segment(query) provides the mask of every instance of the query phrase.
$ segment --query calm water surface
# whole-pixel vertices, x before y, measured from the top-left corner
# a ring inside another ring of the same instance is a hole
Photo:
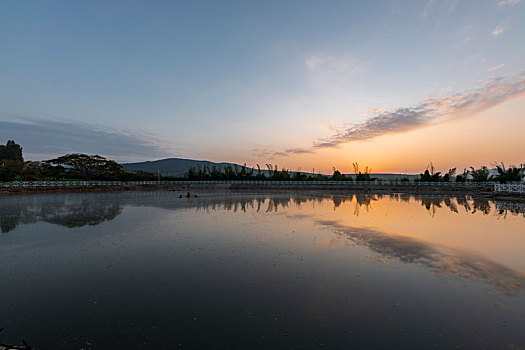
[[[525,349],[525,208],[523,204],[459,198],[412,197],[407,195],[375,196],[280,194],[202,194],[197,198],[179,198],[176,192],[140,193],[28,195],[0,197],[0,281],[0,328],[0,342],[20,343],[22,339],[41,349],[127,349],[318,348],[337,349],[362,348]]]

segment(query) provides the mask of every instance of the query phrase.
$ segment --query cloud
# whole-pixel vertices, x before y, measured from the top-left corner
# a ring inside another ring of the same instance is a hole
[[[505,31],[505,27],[502,25],[498,25],[491,33],[492,36],[495,37],[499,36],[500,35]]]
[[[331,128],[332,134],[313,143],[311,148],[294,148],[279,152],[266,151],[274,156],[280,156],[313,152],[317,149],[332,147],[336,147],[341,144],[357,141],[363,141],[389,134],[400,133],[435,124],[487,109],[518,95],[525,93],[525,72],[513,76],[504,78],[495,78],[491,80],[484,86],[476,90],[453,94],[439,98],[433,97],[426,98],[423,102],[411,107],[405,107],[390,111],[379,109],[370,109],[371,116],[363,122],[355,124],[349,123],[344,123]],[[498,66],[494,70],[502,68]]]
[[[393,111],[385,111],[369,118],[364,122],[341,128],[335,131],[331,136],[314,143],[314,148],[333,147],[343,143],[366,140],[388,134],[410,131],[417,128],[437,123],[469,113],[486,109],[502,102],[514,96],[525,93],[525,72],[509,78],[495,78],[480,89],[439,98],[428,98],[417,106],[400,108]]]
[[[275,157],[275,153],[280,153],[274,151],[268,150],[264,148],[262,149],[253,149],[251,152],[251,154],[259,158],[269,159],[273,159]]]
[[[422,14],[423,19],[425,19],[431,15],[435,10],[447,13],[451,13],[455,8],[458,2],[458,0],[443,0],[439,1],[433,0],[428,0],[425,5]]]
[[[348,55],[340,57],[324,54],[315,54],[317,55],[312,55],[305,59],[304,63],[308,71],[313,78],[319,82],[326,82],[330,83],[335,82],[345,82],[364,69],[365,64],[358,58]]]
[[[522,1],[523,0],[503,0],[498,3],[499,6],[502,7],[508,5],[513,6],[511,5],[516,5],[518,3]]]
[[[33,160],[47,159],[68,153],[78,153],[99,154],[120,161],[142,160],[173,155],[169,150],[173,148],[168,142],[158,135],[140,131],[135,131],[114,129],[78,122],[17,118],[16,121],[0,121],[0,141],[4,142],[8,139],[13,139],[23,147],[25,158]]]
[[[321,64],[322,60],[319,56],[311,56],[305,60],[305,63],[307,67],[311,70],[314,70]]]
[[[525,276],[519,272],[479,255],[457,249],[432,244],[409,237],[391,235],[377,230],[345,226],[333,221],[326,221],[318,220],[318,224],[331,228],[337,233],[347,238],[355,244],[367,246],[370,250],[386,260],[398,260],[405,263],[421,265],[433,272],[439,274],[448,274],[488,283],[501,292],[510,295],[514,295],[520,292],[525,280]]]
[[[252,155],[262,158],[269,159],[274,159],[275,157],[284,156],[294,155],[310,154],[314,153],[314,149],[300,148],[292,148],[282,151],[275,151],[264,149],[255,149],[251,151]]]
[[[493,72],[502,68],[506,65],[505,64],[502,64],[495,66],[488,69],[487,72]]]
[[[311,150],[299,148],[293,148],[285,150],[285,153],[290,154],[306,154],[313,153],[313,151]]]
[[[422,18],[426,18],[433,12],[435,4],[435,0],[428,0],[424,8],[422,16],[424,17]]]

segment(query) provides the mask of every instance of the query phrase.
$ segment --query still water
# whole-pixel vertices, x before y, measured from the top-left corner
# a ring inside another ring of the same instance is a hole
[[[0,328],[0,342],[20,343],[22,339],[42,350],[69,349],[183,349],[261,348],[280,349],[323,348],[332,349],[366,348],[525,349],[525,208],[524,204],[457,197],[416,197],[408,195],[368,196],[339,195],[204,193],[195,198],[180,198],[176,192],[135,192],[129,193],[17,195],[0,197]]]

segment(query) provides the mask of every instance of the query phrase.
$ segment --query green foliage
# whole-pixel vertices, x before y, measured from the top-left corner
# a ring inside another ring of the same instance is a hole
[[[283,168],[279,172],[278,165],[272,166],[272,164],[266,164],[267,168],[268,168],[269,178],[271,180],[278,181],[282,181],[291,180],[291,175],[289,171],[287,169]]]
[[[256,176],[253,168],[247,168],[245,163],[242,167],[228,165],[221,168],[214,166],[210,169],[207,165],[203,166],[191,167],[188,171],[187,175],[187,179],[192,180],[244,180],[257,178],[262,179],[266,177],[262,174],[259,166],[259,170]]]
[[[427,168],[423,174],[420,174],[420,181],[423,182],[437,182],[441,180],[441,173],[439,172],[435,173],[431,173]]]
[[[420,174],[420,178],[416,181],[425,182],[450,182],[455,175],[456,173],[456,168],[449,169],[447,173],[441,176],[441,172],[435,172],[435,169],[432,162],[431,162],[427,165],[427,169],[424,171],[425,172]]]
[[[371,178],[370,174],[372,170],[371,168],[369,169],[367,165],[363,171],[361,171],[359,170],[359,166],[357,162],[356,162],[352,164],[354,169],[354,172],[356,176],[356,181],[374,181],[375,179],[376,178]]]
[[[469,171],[465,168],[462,174],[457,175],[456,178],[456,182],[466,182]]]
[[[1,165],[0,168],[0,181],[13,181],[16,174],[10,169],[6,166],[5,165]]]
[[[472,182],[487,182],[489,179],[489,171],[487,167],[485,166],[480,167],[482,168],[476,169],[473,167],[471,167],[471,171],[469,173],[472,177]]]
[[[123,171],[121,165],[114,161],[110,160],[98,155],[76,154],[68,154],[57,158],[45,161],[45,163],[50,165],[65,166],[66,172],[66,176],[71,174],[73,178],[80,178],[84,180],[117,180]]]
[[[15,177],[20,175],[24,165],[21,146],[17,144],[12,140],[8,140],[5,146],[0,144],[0,181],[13,181]]]
[[[352,177],[347,177],[337,171],[334,177],[328,177],[321,174],[307,174],[300,171],[291,171],[285,168],[279,169],[278,165],[266,164],[267,170],[263,171],[257,163],[257,170],[247,167],[245,163],[242,167],[227,165],[220,168],[212,166],[211,169],[207,166],[203,166],[191,167],[186,174],[186,179],[191,180],[261,180],[284,181],[325,181],[331,179],[340,179],[336,181],[346,180],[347,181],[352,181]]]
[[[338,170],[337,171],[335,167],[333,167],[333,174],[331,178],[331,180],[336,181],[342,181],[346,179],[344,175]]]
[[[4,145],[0,145],[0,161],[10,160],[13,161],[19,161],[23,162],[22,149],[21,145],[16,144],[14,140],[8,140],[5,146]]]
[[[61,166],[54,166],[50,164],[44,162],[34,161],[25,161],[21,172],[21,176],[24,181],[51,180],[57,180],[61,179],[66,178],[66,169]]]
[[[495,181],[499,181],[500,183],[513,182],[521,181],[525,174],[525,170],[524,168],[525,164],[521,164],[519,168],[513,165],[512,165],[507,169],[502,161],[501,163],[495,163],[496,169],[498,173],[494,178]]]
[[[74,179],[93,180],[148,181],[161,180],[180,180],[184,178],[162,177],[158,174],[144,171],[128,173],[116,162],[98,155],[76,154],[69,154],[53,159],[41,162],[23,160],[22,147],[10,139],[5,146],[0,144],[0,181],[7,181],[22,180],[26,181],[47,180],[70,180]],[[299,170],[294,172],[284,168],[279,169],[277,165],[266,164],[267,170],[263,171],[257,163],[257,170],[244,166],[228,165],[221,167],[204,165],[190,168],[185,179],[194,180],[229,180],[322,181],[330,180],[337,181],[352,181],[352,177],[346,176],[333,166],[333,173],[330,177],[320,174],[315,174],[315,168],[310,175]],[[489,177],[490,171],[485,165],[478,169],[470,166],[470,170],[464,169],[463,173],[456,175],[456,168],[449,169],[447,173],[443,175],[439,172],[435,172],[433,164],[429,163],[426,170],[414,181],[429,182],[449,182],[455,178],[455,182],[467,182],[470,175],[473,182],[482,182],[493,180],[503,183],[507,182],[520,181],[525,177],[525,165],[505,167],[504,162],[494,164],[498,173],[495,177]],[[353,163],[356,181],[373,181],[377,179],[370,177],[372,169],[366,167],[361,171],[357,162]],[[394,183],[411,181],[407,176],[390,182]]]
[[[453,169],[449,169],[449,171],[443,176],[442,181],[445,182],[450,182],[451,179],[455,176],[456,172],[456,168],[451,168]]]
[[[420,174],[420,179],[418,179],[422,182],[439,182],[443,180],[442,175],[441,177],[441,172],[435,172],[435,169],[431,161],[424,173]]]

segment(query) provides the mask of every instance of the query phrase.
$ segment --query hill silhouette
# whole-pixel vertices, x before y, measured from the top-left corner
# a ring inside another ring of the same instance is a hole
[[[159,160],[131,163],[127,163],[121,164],[124,170],[131,172],[144,171],[155,173],[160,172],[161,175],[166,176],[172,176],[181,177],[185,176],[190,168],[193,167],[197,168],[198,166],[202,167],[207,166],[211,169],[214,165],[218,169],[222,169],[228,165],[241,167],[241,165],[224,162],[219,163],[210,161],[176,158],[168,158]]]
[[[155,173],[159,173],[164,176],[184,177],[191,167],[197,168],[198,166],[202,167],[207,166],[211,169],[214,165],[218,169],[222,169],[227,166],[238,167],[242,167],[242,165],[233,163],[223,162],[216,162],[201,160],[197,160],[181,158],[168,158],[159,160],[130,163],[121,164],[124,170],[131,172],[144,171]],[[412,180],[420,175],[388,174],[374,173],[370,175],[379,179],[388,180],[392,180],[397,178],[401,178],[406,176]],[[264,174],[268,174],[268,170],[262,168],[265,164],[261,164],[261,170]],[[355,174],[345,174],[349,176],[355,177]],[[305,174],[314,175],[308,172],[301,172]],[[330,176],[332,174],[326,174],[326,176]]]

